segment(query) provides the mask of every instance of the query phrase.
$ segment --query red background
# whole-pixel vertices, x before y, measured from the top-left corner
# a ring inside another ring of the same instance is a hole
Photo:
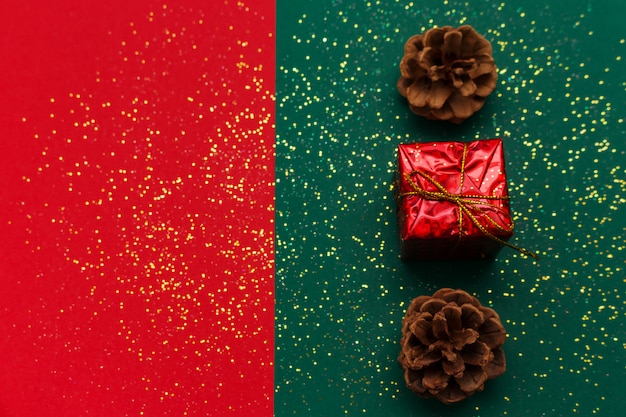
[[[27,416],[272,415],[273,361],[274,2],[196,1],[162,2],[35,1],[0,3],[0,137],[1,151],[0,232],[0,417]]]

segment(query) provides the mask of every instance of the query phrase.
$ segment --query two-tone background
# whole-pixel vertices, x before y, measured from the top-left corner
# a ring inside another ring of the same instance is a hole
[[[29,0],[0,6],[0,175],[0,416],[204,416],[208,415],[423,416],[619,415],[624,406],[625,295],[626,111],[626,36],[620,25],[624,7],[619,1],[564,2],[410,1],[186,1],[96,2]],[[541,254],[538,262],[505,248],[493,262],[400,262],[392,187],[396,146],[402,142],[476,139],[503,137],[516,231],[514,242]],[[411,298],[446,286],[463,288],[499,312],[509,336],[505,346],[508,371],[475,396],[454,407],[419,399],[405,389],[397,359],[401,319]],[[427,121],[413,115],[395,89],[404,41],[434,26],[470,24],[491,41],[499,74],[498,87],[479,113],[459,126]]]

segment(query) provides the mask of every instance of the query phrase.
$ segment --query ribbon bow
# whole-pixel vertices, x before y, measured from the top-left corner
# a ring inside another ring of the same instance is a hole
[[[499,207],[483,200],[501,200],[510,198],[507,196],[495,196],[454,194],[448,191],[443,185],[427,174],[419,170],[415,170],[404,174],[405,179],[413,191],[402,193],[400,197],[415,195],[419,196],[425,199],[437,201],[446,201],[454,204],[459,207],[459,242],[462,237],[463,225],[463,214],[465,214],[478,229],[487,237],[503,245],[507,246],[535,259],[539,259],[537,255],[527,250],[507,242],[491,233],[487,229],[478,219],[476,215],[480,215],[498,230],[505,232],[510,232],[514,229],[512,224],[508,227],[504,227],[499,224],[485,212],[481,206]],[[418,175],[424,178],[435,186],[440,191],[428,191],[419,186],[412,178],[413,175]],[[463,183],[466,151],[465,146],[462,161],[461,170],[460,189],[462,190]]]

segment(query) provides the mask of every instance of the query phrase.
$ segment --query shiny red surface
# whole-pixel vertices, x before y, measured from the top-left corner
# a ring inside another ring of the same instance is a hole
[[[428,175],[451,194],[467,196],[493,196],[504,197],[508,196],[503,149],[501,139],[493,139],[468,142],[464,170],[461,170],[464,148],[464,142],[437,142],[400,145],[398,149],[399,177],[399,194],[409,193],[415,190],[404,176],[405,173],[411,174],[411,179],[424,190],[436,192],[440,191],[434,183],[413,171],[419,171]],[[464,216],[461,228],[459,224],[460,209],[458,205],[452,202],[427,199],[417,195],[408,195],[399,200],[400,235],[403,241],[403,256],[422,258],[437,258],[456,257],[471,258],[491,255],[499,248],[498,244],[484,234],[468,217]],[[488,232],[506,241],[513,232],[503,232],[493,225],[487,217],[503,228],[510,228],[511,222],[509,203],[507,198],[501,199],[477,199],[479,210],[472,209],[472,212]],[[461,241],[458,234],[462,233]]]
[[[60,416],[272,416],[273,370],[273,279],[274,1],[264,0],[252,3],[191,1],[26,1],[0,3],[0,144],[0,237],[0,417]]]

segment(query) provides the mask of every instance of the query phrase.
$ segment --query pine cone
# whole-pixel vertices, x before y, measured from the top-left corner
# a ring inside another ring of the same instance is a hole
[[[411,110],[418,115],[437,120],[446,120],[456,123],[460,123],[482,107],[486,98],[496,87],[497,71],[492,54],[491,43],[479,35],[471,26],[465,25],[456,29],[450,26],[430,29],[423,34],[412,36],[404,45],[404,55],[400,64],[401,76],[396,85],[401,95],[407,98]]]
[[[433,296],[419,296],[413,300],[407,311],[403,322],[401,344],[401,352],[398,359],[404,370],[404,379],[408,387],[420,396],[428,398],[434,397],[445,403],[454,403],[462,400],[483,389],[486,380],[493,379],[504,373],[506,366],[505,357],[501,348],[506,338],[506,333],[496,312],[491,308],[482,306],[477,299],[464,291],[445,288],[435,292]]]

